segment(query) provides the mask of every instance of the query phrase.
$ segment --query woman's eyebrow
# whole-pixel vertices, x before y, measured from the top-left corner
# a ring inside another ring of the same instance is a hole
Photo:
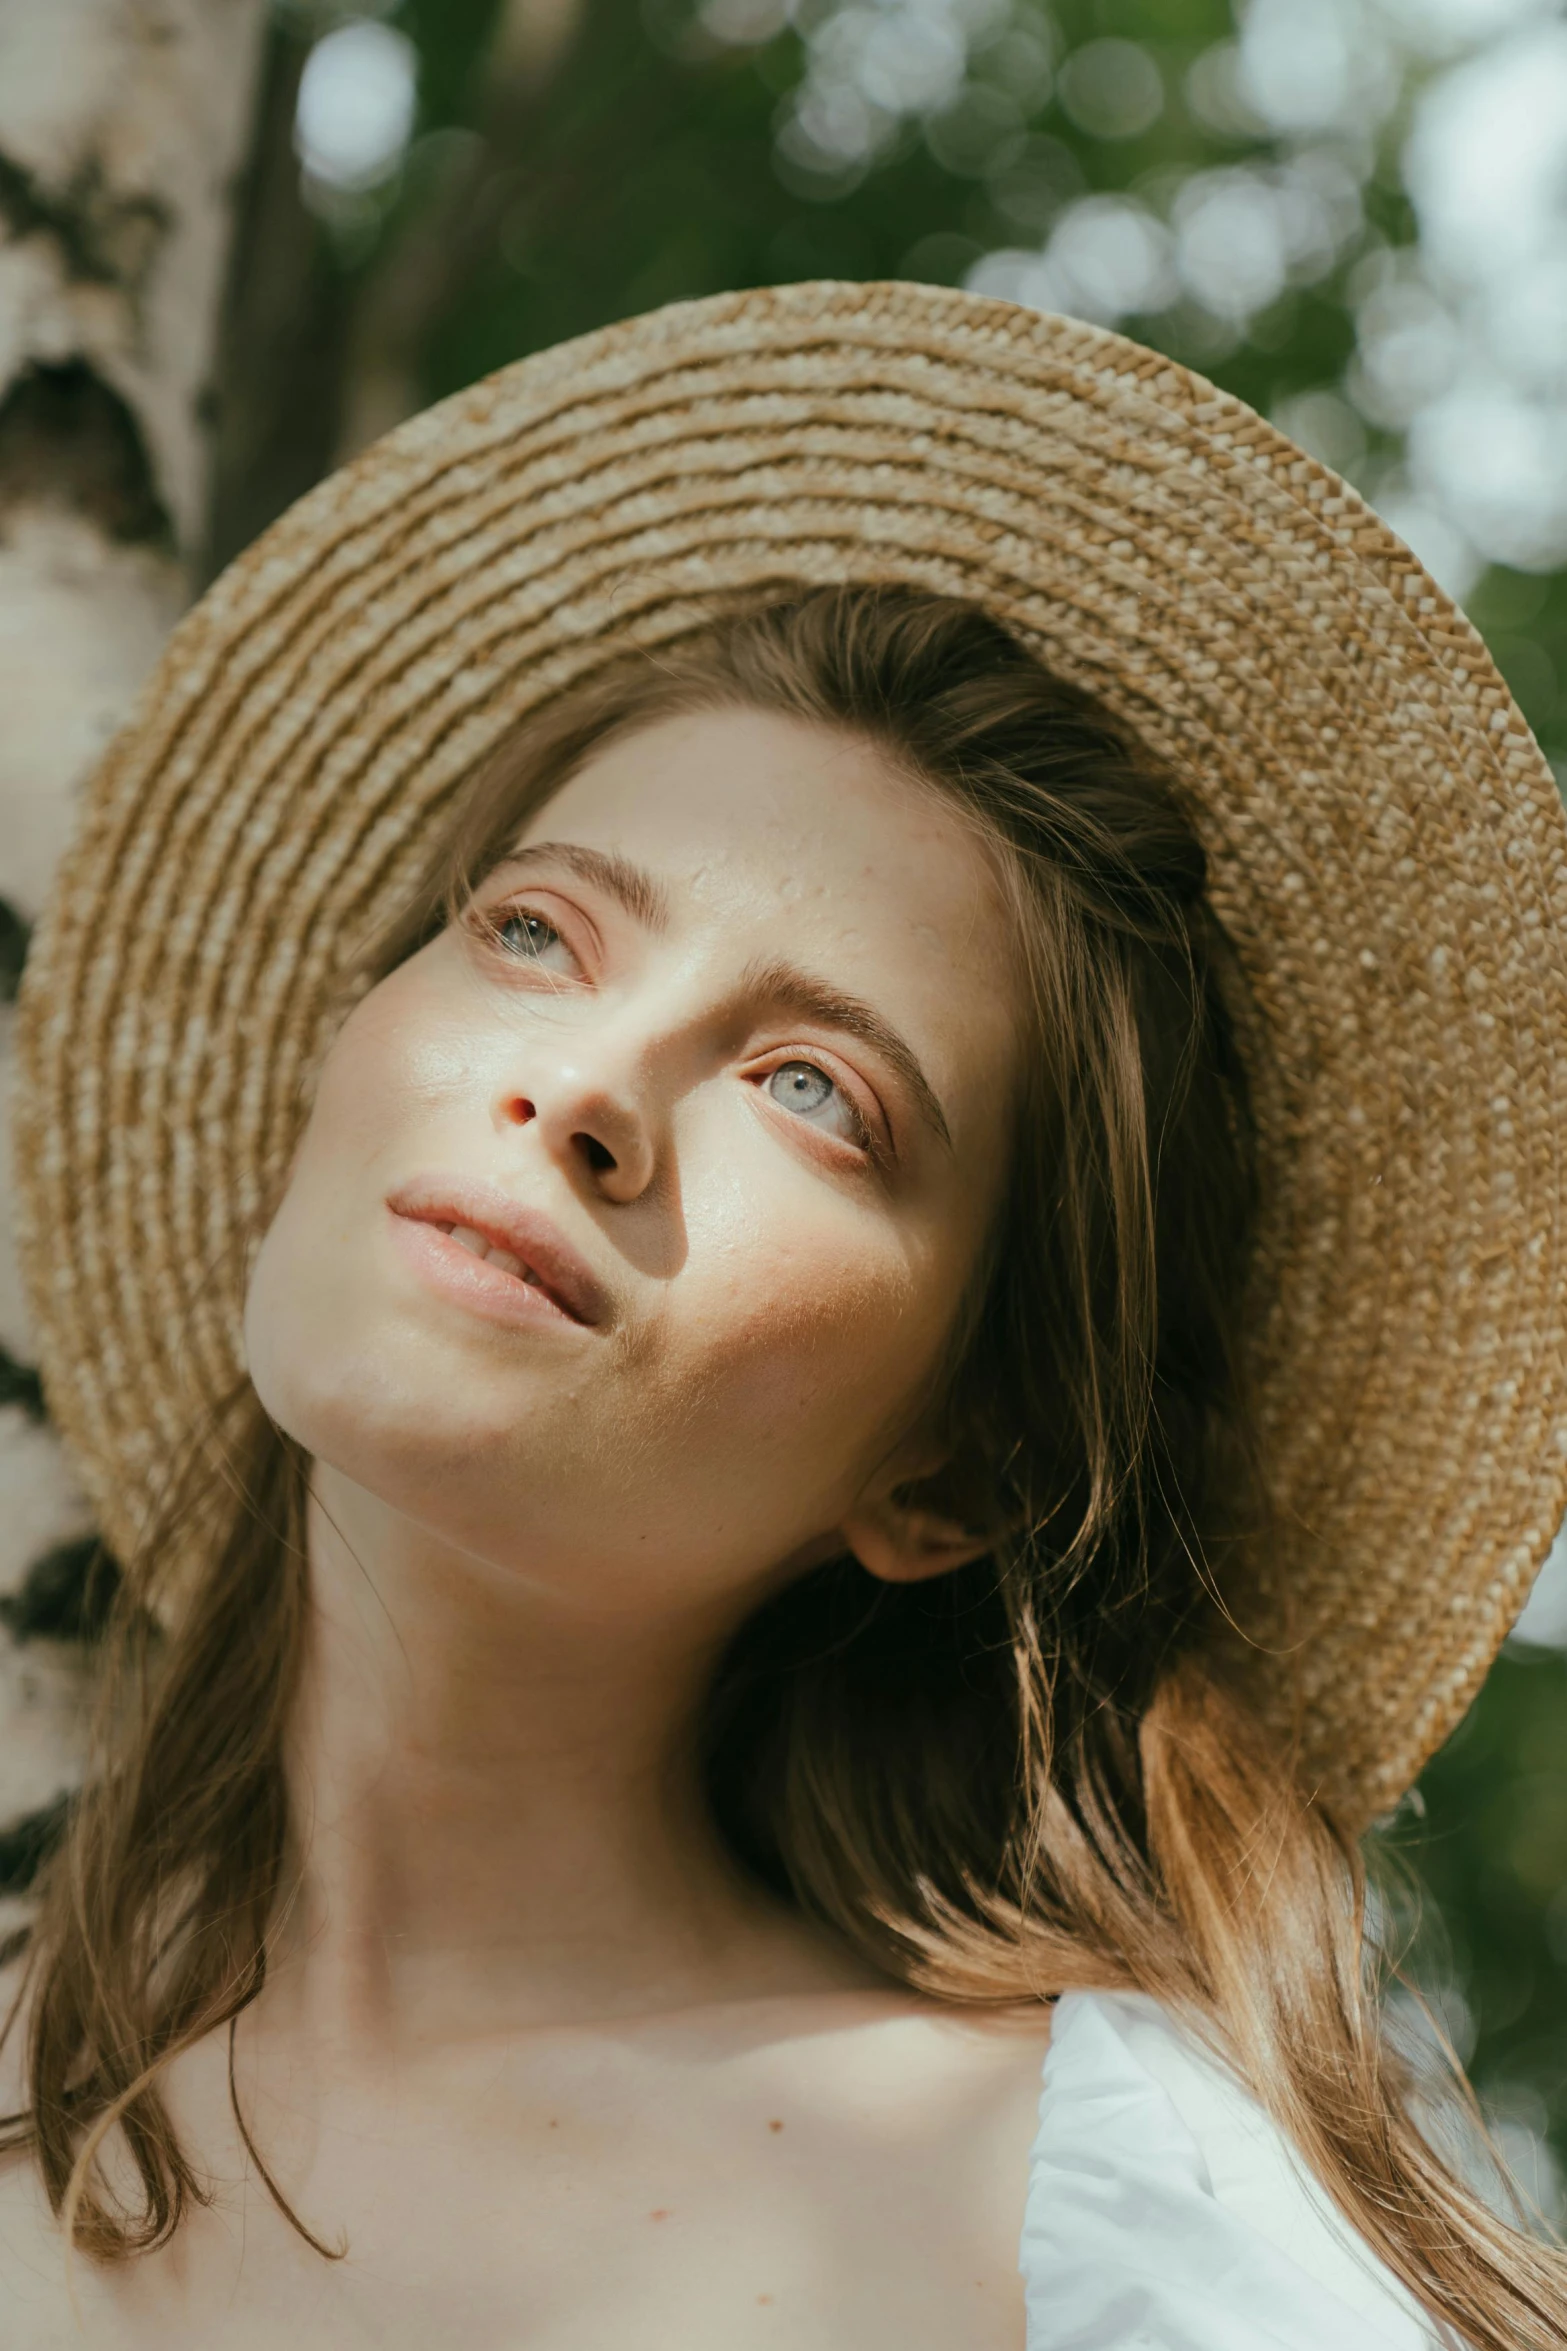
[[[942,1105],[910,1044],[874,1007],[779,959],[753,965],[746,971],[743,984],[746,994],[764,999],[775,1008],[855,1036],[871,1046],[895,1071],[912,1097],[923,1120],[947,1148],[951,1149],[951,1133]]]
[[[549,863],[564,868],[576,878],[615,898],[635,920],[658,933],[668,928],[669,904],[665,888],[644,868],[622,856],[567,842],[541,842],[520,847],[505,862],[509,864]]]

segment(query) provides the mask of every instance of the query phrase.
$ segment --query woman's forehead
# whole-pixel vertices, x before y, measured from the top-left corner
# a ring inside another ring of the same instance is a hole
[[[531,820],[519,843],[525,850],[546,841],[572,842],[622,859],[655,882],[667,906],[716,912],[730,895],[765,895],[786,908],[856,906],[870,920],[883,910],[941,932],[961,917],[974,924],[1001,904],[990,856],[974,824],[934,786],[910,775],[866,737],[792,716],[748,710],[715,710],[673,715],[615,740],[593,755]]]

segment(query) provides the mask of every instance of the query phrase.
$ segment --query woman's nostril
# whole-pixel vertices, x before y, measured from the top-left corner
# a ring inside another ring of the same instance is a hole
[[[584,1133],[577,1138],[589,1166],[596,1172],[607,1172],[613,1170],[617,1164],[614,1154],[594,1136]]]

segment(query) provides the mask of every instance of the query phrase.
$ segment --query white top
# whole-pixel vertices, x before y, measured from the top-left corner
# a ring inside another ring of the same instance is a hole
[[[1137,1994],[1070,1993],[1056,2003],[1019,2256],[1026,2289],[1028,2351],[1462,2351],[1454,2336],[1426,2315],[1342,2219],[1282,2135],[1240,2083],[1153,2000]]]

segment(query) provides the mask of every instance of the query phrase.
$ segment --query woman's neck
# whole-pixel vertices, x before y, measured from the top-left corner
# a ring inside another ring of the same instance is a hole
[[[315,1615],[311,1654],[290,1745],[290,1791],[304,1867],[282,1933],[267,2006],[293,2005],[339,2049],[403,2049],[546,2023],[558,2024],[863,1979],[855,1965],[747,1887],[724,1856],[702,1800],[691,1730],[729,1624],[688,1618],[610,1622],[450,1549],[336,1474],[317,1470],[308,1521]]]

